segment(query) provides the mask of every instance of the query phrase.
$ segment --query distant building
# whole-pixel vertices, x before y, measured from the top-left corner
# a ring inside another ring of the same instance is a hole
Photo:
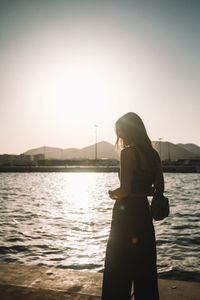
[[[43,154],[35,154],[37,155],[33,155],[33,159],[36,163],[37,162],[40,160],[44,160],[45,159],[45,155]]]
[[[198,159],[195,158],[193,159],[181,159],[177,160],[177,163],[181,165],[192,165],[193,166],[200,165],[200,159],[196,158]]]
[[[13,165],[16,166],[34,166],[35,164],[33,155],[29,155],[21,154],[17,156],[13,161]]]
[[[0,166],[11,166],[13,165],[13,161],[17,158],[17,155],[2,154],[4,155],[0,155]]]

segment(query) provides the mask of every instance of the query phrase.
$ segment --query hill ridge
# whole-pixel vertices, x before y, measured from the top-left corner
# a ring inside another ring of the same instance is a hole
[[[96,144],[92,144],[82,148],[68,148],[64,149],[64,148],[44,146],[27,150],[24,154],[27,155],[44,154],[46,159],[95,159],[95,150]],[[152,141],[155,148],[161,156],[161,160],[174,160],[183,159],[200,158],[200,146],[190,143],[184,144],[180,143],[176,144],[166,141]],[[104,140],[97,143],[97,157],[103,159],[101,158],[114,159],[119,159],[119,155],[116,150],[114,145]]]

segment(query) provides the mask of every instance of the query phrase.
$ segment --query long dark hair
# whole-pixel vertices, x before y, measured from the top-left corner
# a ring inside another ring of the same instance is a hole
[[[116,148],[118,151],[122,149],[127,147],[134,146],[138,148],[138,150],[145,152],[153,152],[155,151],[149,138],[142,120],[137,114],[132,112],[129,112],[119,118],[115,124],[115,129],[117,137],[116,143],[115,144]]]

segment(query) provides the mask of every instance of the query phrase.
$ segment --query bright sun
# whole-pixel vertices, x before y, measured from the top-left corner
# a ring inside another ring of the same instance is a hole
[[[111,109],[113,95],[112,88],[115,85],[111,83],[113,79],[111,74],[96,64],[94,65],[77,63],[77,64],[70,65],[57,69],[54,74],[48,75],[47,81],[49,98],[51,99],[52,108],[54,112],[65,112],[68,118],[76,118],[79,123],[83,123],[88,119],[90,123],[94,123],[98,122],[98,115],[102,116]]]

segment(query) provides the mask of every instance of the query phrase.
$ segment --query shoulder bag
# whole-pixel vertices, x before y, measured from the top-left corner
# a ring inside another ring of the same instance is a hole
[[[169,214],[169,201],[167,197],[166,197],[161,193],[159,193],[155,192],[152,199],[151,203],[150,208],[152,219],[156,220],[157,221],[162,220],[168,216]]]

